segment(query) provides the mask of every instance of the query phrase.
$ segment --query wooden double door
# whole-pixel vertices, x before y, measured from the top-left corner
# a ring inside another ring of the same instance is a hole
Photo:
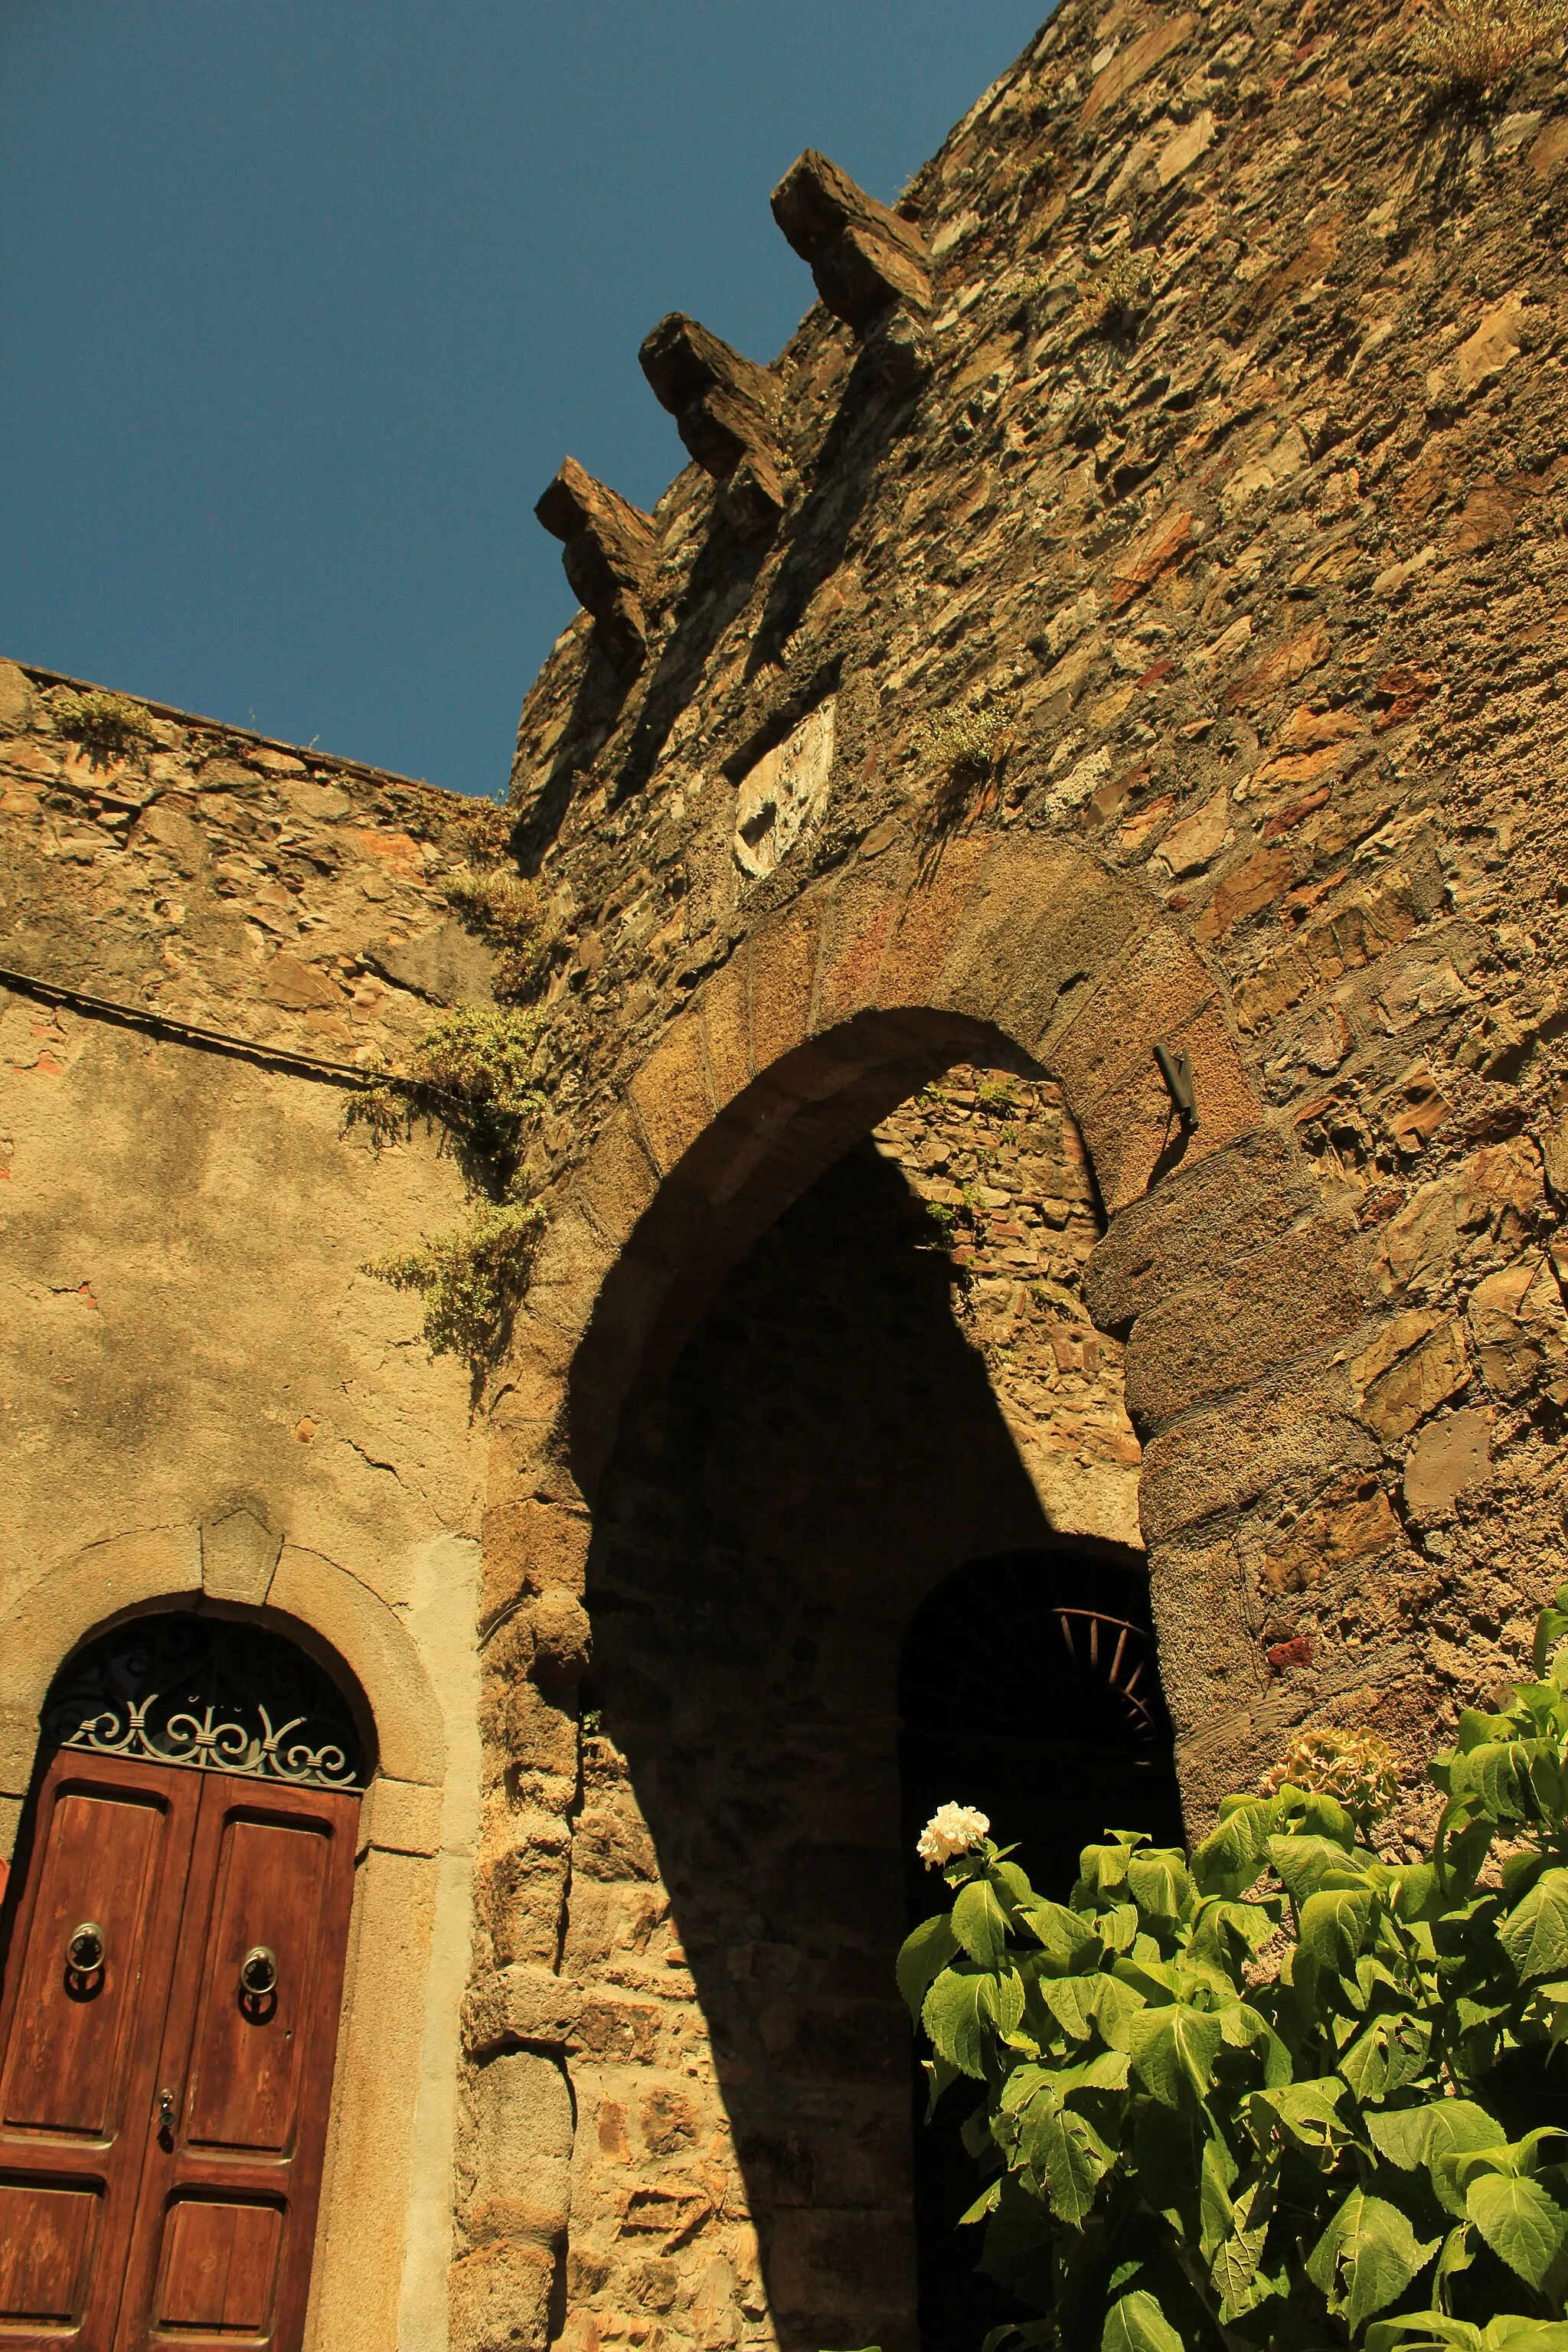
[[[57,1751],[38,1787],[12,1875],[0,1981],[0,2352],[142,2352],[144,2347],[202,2352],[297,2352],[303,2333],[353,1892],[357,1795],[280,1785],[210,1771],[66,1749]]]

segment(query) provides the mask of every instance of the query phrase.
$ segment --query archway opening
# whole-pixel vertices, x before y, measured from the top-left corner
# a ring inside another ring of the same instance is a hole
[[[978,1807],[1040,1892],[1063,1900],[1076,1880],[1079,1850],[1110,1828],[1144,1830],[1160,1843],[1181,1843],[1183,1825],[1170,1727],[1161,1692],[1146,1576],[1141,1558],[1118,1546],[1080,1544],[1020,1551],[969,1563],[944,1580],[916,1611],[904,1643],[900,1673],[901,1821],[907,1917],[911,1927],[952,1900],[941,1874],[922,1871],[913,1850],[921,1826],[948,1800]],[[926,2079],[917,2066],[914,2087],[914,2174],[920,2338],[925,2352],[973,2351],[993,2326],[1034,2317],[982,2273],[983,2232],[956,2225],[979,2191],[980,2175],[960,2136],[972,2100],[955,2084],[928,2121]]]
[[[598,1479],[586,1594],[595,1645],[584,1702],[583,1773],[561,1937],[562,1965],[603,2040],[572,2064],[582,2122],[569,2265],[582,2323],[605,2333],[654,2308],[682,2327],[752,2332],[765,2316],[788,2352],[867,2340],[903,2352],[919,2346],[910,2026],[893,1981],[893,1958],[908,1923],[912,1824],[900,1786],[900,1669],[912,1617],[963,1562],[1071,1558],[1114,1570],[1136,1537],[1138,1453],[1121,1393],[1121,1349],[1089,1323],[1081,1273],[1103,1223],[1086,1156],[1056,1087],[992,1035],[984,1061],[948,1053],[892,1097],[885,1066],[859,1134],[819,1156],[849,1091],[808,1113],[811,1151],[786,1123],[748,1181],[746,1213],[690,1232],[676,1321],[654,1317]],[[497,1880],[491,1933],[507,1948],[509,1892]],[[771,1188],[772,1220],[737,1240]]]

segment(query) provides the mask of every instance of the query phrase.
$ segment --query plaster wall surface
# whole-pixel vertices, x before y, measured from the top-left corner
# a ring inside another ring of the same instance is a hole
[[[433,999],[371,978],[356,1006],[336,958],[355,923],[424,925],[439,940],[448,909],[405,877],[417,843],[280,753],[282,786],[313,794],[310,824],[290,817],[275,766],[235,767],[226,788],[182,797],[205,761],[174,726],[136,762],[92,761],[49,733],[43,723],[1,739],[7,965],[20,984],[0,988],[0,1371],[4,1801],[7,1851],[32,1770],[38,1702],[67,1651],[94,1625],[141,1607],[219,1607],[259,1615],[348,1667],[373,1715],[381,1769],[364,1801],[349,1974],[312,2294],[310,2343],[432,2352],[447,2344],[459,2001],[467,1974],[479,1782],[476,1632],[483,1453],[466,1368],[427,1357],[416,1305],[363,1271],[367,1260],[452,1220],[463,1200],[458,1170],[422,1129],[384,1153],[343,1121],[353,1095],[315,1063],[390,1058],[435,1015]],[[288,894],[256,865],[216,876],[250,792],[310,845],[296,937],[321,960],[279,962]],[[68,850],[35,785],[76,756],[97,804],[55,792],[83,833]],[[351,904],[311,940],[308,893],[330,873]],[[323,814],[364,820],[345,829],[347,877],[314,830]],[[421,983],[440,990],[439,958]]]

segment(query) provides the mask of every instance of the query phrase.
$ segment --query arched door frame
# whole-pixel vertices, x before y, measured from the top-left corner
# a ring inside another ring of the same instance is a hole
[[[0,1623],[0,1845],[8,1856],[35,1768],[40,1710],[57,1671],[88,1637],[137,1615],[177,1609],[238,1618],[287,1636],[356,1687],[370,1716],[378,1766],[361,1808],[355,1890],[325,2168],[314,2255],[306,2347],[383,2352],[396,2337],[405,2253],[433,2200],[420,2173],[435,2166],[437,2210],[449,2214],[450,2149],[422,2145],[415,2116],[433,2011],[452,2009],[452,2057],[467,1945],[440,1984],[431,1965],[442,1853],[442,1811],[448,1780],[447,1740],[440,1705],[417,1647],[394,1611],[333,1561],[268,1537],[249,1514],[236,1513],[200,1528],[149,1530],[89,1548],[39,1580]]]

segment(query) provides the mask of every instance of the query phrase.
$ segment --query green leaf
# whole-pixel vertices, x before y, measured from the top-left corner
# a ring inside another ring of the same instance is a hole
[[[1279,2136],[1320,2163],[1334,2162],[1350,2137],[1350,2127],[1340,2109],[1345,2086],[1334,2077],[1311,2079],[1252,2093],[1246,2103],[1247,2126],[1261,2153],[1267,2155]]]
[[[1129,2033],[1131,2019],[1145,2006],[1140,1994],[1129,1986],[1106,1973],[1079,1980],[1083,1988],[1082,1998],[1085,2013],[1091,2018],[1104,2040],[1113,2048],[1130,2049]]]
[[[1182,2338],[1165,2317],[1153,2295],[1142,2289],[1121,2296],[1108,2312],[1101,2335],[1101,2352],[1184,2352]]]
[[[1346,1874],[1349,1858],[1341,1843],[1314,1833],[1272,1835],[1267,1843],[1269,1863],[1299,1906],[1332,1874],[1342,1879]]]
[[[1321,1791],[1310,1791],[1287,1784],[1277,1794],[1282,1821],[1297,1834],[1325,1838],[1341,1846],[1348,1855],[1355,1847],[1355,1828],[1352,1815],[1335,1799]]]
[[[1377,2014],[1341,2054],[1339,2070],[1362,2105],[1379,2105],[1386,2097],[1415,2082],[1430,2063],[1432,2026],[1407,2012]]]
[[[1109,1897],[1125,1885],[1131,1849],[1121,1838],[1112,1833],[1113,1843],[1089,1843],[1080,1851],[1079,1872],[1073,1895],[1074,1902],[1097,1896]]]
[[[1533,1670],[1538,1680],[1545,1680],[1553,1653],[1568,1633],[1568,1585],[1563,1585],[1557,1593],[1554,1605],[1547,1605],[1539,1614],[1532,1647]]]
[[[1017,1915],[1053,1960],[1065,1969],[1082,1964],[1097,1964],[1102,1947],[1090,1924],[1067,1906],[1037,1896],[1028,1903],[1020,1903]]]
[[[958,1894],[952,1911],[952,1932],[966,1953],[984,1969],[994,1971],[1000,1969],[1005,1948],[1006,1918],[994,1885],[984,1876],[969,1882]]]
[[[1460,2099],[1440,2098],[1417,2106],[1366,2115],[1363,2121],[1376,2150],[1402,2169],[1411,2170],[1422,2164],[1431,2164],[1437,2157],[1462,2151],[1507,2147],[1507,2136],[1501,2125],[1477,2104]]]
[[[1200,2162],[1199,2196],[1199,2246],[1205,2259],[1209,2259],[1220,2244],[1231,2234],[1236,2222],[1230,2190],[1237,2177],[1237,2163],[1225,2140],[1211,2132],[1204,2143]]]
[[[1568,1973],[1568,1869],[1555,1868],[1546,1871],[1522,1900],[1498,1927],[1499,1938],[1523,1982]]]
[[[1001,1977],[974,1969],[949,1968],[938,1976],[926,1994],[921,2019],[937,2053],[965,2074],[984,2080],[986,2054],[998,2036],[1014,2032],[1022,2019],[1024,1996],[1023,1980],[1015,1975]]]
[[[917,2022],[919,2019],[927,1987],[953,1957],[959,1946],[947,1914],[938,1914],[917,1926],[901,1946],[896,1965],[897,1986]]]
[[[1231,1973],[1270,1939],[1278,1925],[1272,1910],[1261,1903],[1247,1903],[1220,1896],[1203,1897],[1194,1917],[1189,1949],[1194,1958],[1209,1960]]]
[[[1184,1916],[1194,1897],[1193,1883],[1182,1853],[1175,1849],[1149,1849],[1134,1853],[1127,1865],[1126,1888],[1143,1914],[1158,1920],[1174,1922]]]
[[[1233,2231],[1213,2254],[1209,2275],[1220,2295],[1219,2320],[1224,2326],[1253,2309],[1273,2292],[1272,2284],[1259,2275],[1263,2252],[1275,2207],[1270,2185],[1258,2179],[1233,2205]]]
[[[1486,2352],[1483,2330],[1470,2323],[1453,2319],[1439,2311],[1400,2315],[1370,2324],[1364,2338],[1366,2352],[1441,2352],[1441,2347],[1453,2346],[1460,2352]]]
[[[1098,2185],[1115,2163],[1115,2153],[1080,2114],[1070,2108],[1052,2106],[1041,2101],[1030,2112],[1027,2139],[1030,2168],[1046,2188],[1053,2215],[1072,2226],[1079,2228],[1093,2204]]]
[[[956,2226],[961,2228],[977,2222],[985,2218],[997,2208],[1003,2184],[999,2179],[991,2182],[977,2200],[960,2216]]]
[[[1089,1992],[1097,1979],[1071,1976],[1058,1978],[1040,1976],[1031,1985],[1031,1996],[1043,2006],[1050,2018],[1073,2041],[1080,2042],[1088,2039],[1093,2022],[1093,2009]]]
[[[1331,2313],[1342,2317],[1352,2335],[1366,2318],[1400,2296],[1436,2251],[1439,2242],[1417,2242],[1407,2218],[1395,2207],[1358,2189],[1350,2193],[1306,2261],[1307,2274],[1325,2295]]]
[[[1137,1906],[1130,1902],[1112,1906],[1097,1916],[1094,1922],[1095,1932],[1104,1948],[1115,1953],[1128,1953],[1138,1937],[1140,1925]]]
[[[1236,1898],[1257,1878],[1266,1857],[1268,1838],[1279,1825],[1279,1808],[1275,1799],[1228,1800],[1222,1807],[1220,1825],[1193,1850],[1189,1868],[1200,1893]]]
[[[1448,1777],[1451,1796],[1496,1822],[1536,1820],[1542,1812],[1550,1815],[1562,1810],[1563,1777],[1551,1746],[1540,1739],[1516,1738],[1484,1741],[1451,1760]]]
[[[1537,2181],[1491,2173],[1471,2180],[1466,2193],[1467,2213],[1491,2249],[1532,2288],[1541,2289],[1552,2263],[1568,2236],[1568,2217]]]
[[[1300,1946],[1320,1965],[1342,1975],[1350,1970],[1371,1937],[1378,1907],[1372,1894],[1352,1890],[1337,1889],[1317,1892],[1309,1897],[1300,1910]]]
[[[1139,2011],[1126,2021],[1126,2046],[1135,2072],[1146,2089],[1163,2105],[1177,2108],[1190,2093],[1203,2098],[1212,2080],[1215,2061],[1223,2042],[1219,2018],[1179,2002]]]
[[[1005,1900],[1014,1905],[1031,1903],[1035,1900],[1034,1889],[1026,1874],[1019,1865],[1003,1858],[994,1865],[991,1874],[993,1884],[1000,1883]]]

